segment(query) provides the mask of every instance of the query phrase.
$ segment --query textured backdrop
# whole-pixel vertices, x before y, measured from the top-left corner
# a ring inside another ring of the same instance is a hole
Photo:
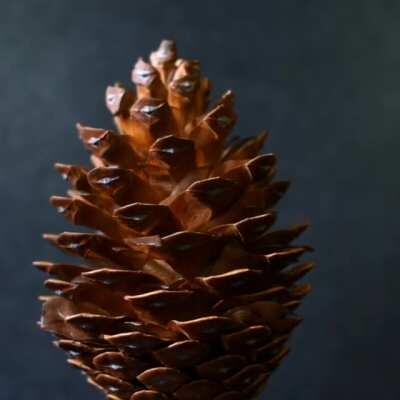
[[[400,101],[399,86],[400,54],[398,50],[400,5],[398,1],[197,1],[89,1],[0,0],[0,192],[1,212],[0,235],[0,313],[1,317],[0,400],[92,400],[101,398],[77,373],[65,364],[63,354],[50,345],[50,337],[38,331],[39,305],[35,298],[41,291],[42,275],[30,266],[32,259],[60,259],[56,251],[40,239],[41,232],[69,229],[67,223],[48,205],[47,198],[51,193],[62,193],[66,188],[52,168],[53,161],[84,163],[88,157],[76,137],[74,125],[77,121],[101,127],[111,127],[111,120],[103,104],[104,87],[118,79],[128,82],[131,65],[139,55],[147,54],[164,37],[177,39],[181,55],[200,59],[218,94],[227,88],[235,89],[240,120],[236,132],[246,136],[268,127],[272,134],[266,148],[280,155],[280,177],[292,179],[294,184],[280,207],[282,223],[312,220],[312,230],[303,238],[316,248],[317,269],[309,277],[315,288],[300,311],[307,318],[293,339],[293,351],[273,378],[263,399],[286,400],[394,400],[400,398],[398,382],[399,292],[399,147]]]

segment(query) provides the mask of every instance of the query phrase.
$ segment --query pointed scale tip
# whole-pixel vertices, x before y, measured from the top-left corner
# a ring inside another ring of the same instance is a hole
[[[316,265],[316,262],[314,261],[308,261],[304,267],[305,269],[306,267],[308,272],[314,269]]]
[[[135,64],[131,72],[131,79],[134,84],[138,85],[149,86],[153,82],[156,77],[156,71],[152,65],[148,63],[147,64],[141,56]]]
[[[59,237],[59,235],[55,234],[45,233],[41,235],[44,240],[47,240],[51,242],[56,243]]]
[[[269,131],[265,129],[266,130],[262,130],[257,136],[258,140],[261,141],[265,141],[269,135]]]
[[[172,40],[163,39],[161,42],[157,50],[150,54],[150,59],[151,63],[155,66],[161,65],[165,63],[171,62],[175,60],[177,51],[175,42]]]
[[[176,44],[175,40],[171,39],[162,39],[158,47],[157,51],[161,53],[172,52],[176,53]]]
[[[307,230],[310,226],[310,224],[308,223],[302,223],[294,226],[293,228],[294,232],[295,230],[296,236],[299,236]]]
[[[65,180],[67,179],[70,172],[72,166],[67,164],[60,163],[56,162],[58,163],[54,163],[54,167],[56,171],[60,173],[63,179]]]
[[[166,46],[176,46],[176,43],[174,39],[169,38],[165,38],[161,40],[159,47]]]
[[[59,213],[62,213],[66,211],[68,207],[70,207],[74,200],[68,197],[58,196],[51,196],[49,200],[52,205],[56,208]]]
[[[105,97],[106,106],[113,115],[126,114],[135,101],[135,97],[134,93],[126,89],[119,83],[115,83],[114,85],[111,85],[106,88]]]
[[[219,102],[220,104],[224,104],[228,105],[233,106],[234,99],[235,97],[234,93],[232,89],[227,89],[223,94]]]
[[[40,295],[42,296],[38,296],[38,300],[43,303],[44,303],[50,300],[52,296],[46,295]]]
[[[75,125],[76,128],[79,134],[79,131],[85,126],[79,122],[78,121]]]
[[[32,265],[41,271],[45,272],[49,272],[49,269],[53,264],[49,262],[45,261],[34,261],[33,260]]]

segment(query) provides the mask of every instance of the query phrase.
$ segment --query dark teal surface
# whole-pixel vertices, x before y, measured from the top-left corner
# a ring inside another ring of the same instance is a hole
[[[111,119],[103,104],[105,86],[116,80],[129,81],[130,67],[138,56],[147,54],[164,37],[177,39],[180,54],[201,60],[203,68],[215,85],[215,94],[231,87],[236,93],[240,119],[236,132],[244,136],[254,134],[265,127],[271,130],[271,137],[265,149],[279,154],[280,177],[293,179],[293,186],[281,204],[281,225],[312,220],[312,228],[303,239],[315,247],[318,267],[309,277],[315,288],[300,311],[307,318],[292,340],[293,351],[273,378],[263,399],[288,400],[395,400],[400,398],[399,373],[400,298],[399,231],[400,19],[400,3],[396,1],[151,1],[73,1],[1,0],[0,5],[0,196],[1,213],[0,234],[0,322],[0,400],[92,400],[101,398],[76,371],[67,366],[62,353],[50,345],[50,336],[40,332],[35,324],[41,310],[35,296],[40,295],[43,276],[29,265],[32,259],[60,259],[58,253],[39,238],[43,231],[56,232],[71,229],[48,203],[47,198],[51,193],[63,194],[65,187],[51,166],[54,161],[84,163],[88,158],[77,138],[74,126],[76,121],[100,127],[111,127]]]

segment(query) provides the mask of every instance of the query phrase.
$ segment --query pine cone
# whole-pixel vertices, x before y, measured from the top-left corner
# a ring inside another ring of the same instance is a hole
[[[177,58],[175,44],[165,40],[150,56],[150,62],[139,59],[132,72],[136,93],[117,85],[106,88],[106,103],[113,116],[119,132],[77,125],[79,136],[92,155],[93,169],[73,165],[55,164],[56,168],[72,187],[66,197],[52,196],[51,202],[70,222],[93,229],[86,233],[45,234],[44,238],[66,253],[84,259],[83,265],[35,261],[35,266],[51,275],[44,285],[56,294],[41,297],[43,304],[41,327],[57,336],[55,344],[67,352],[70,364],[82,370],[89,382],[104,392],[109,400],[240,400],[253,398],[288,352],[287,341],[293,329],[302,319],[293,313],[310,289],[308,284],[295,283],[313,267],[311,262],[294,264],[309,247],[290,244],[307,226],[300,225],[287,229],[270,231],[277,215],[271,209],[288,189],[288,181],[272,181],[276,171],[276,157],[272,154],[258,155],[266,138],[265,132],[248,139],[226,141],[236,119],[233,107],[233,94],[229,91],[215,104],[208,108],[209,80],[201,75],[198,62]]]

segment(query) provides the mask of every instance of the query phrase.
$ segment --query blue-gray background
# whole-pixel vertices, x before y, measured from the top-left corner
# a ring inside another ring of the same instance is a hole
[[[50,337],[38,330],[35,323],[39,316],[39,305],[35,299],[41,291],[42,276],[29,265],[32,259],[57,258],[56,252],[39,238],[42,231],[61,231],[70,227],[48,206],[47,197],[53,193],[63,193],[65,186],[52,168],[53,161],[84,163],[88,157],[76,137],[74,125],[77,121],[101,127],[111,127],[111,120],[103,104],[104,87],[116,80],[129,81],[130,68],[137,56],[147,54],[164,37],[177,39],[181,55],[200,59],[204,70],[213,81],[216,94],[227,88],[235,89],[240,117],[236,133],[249,135],[268,127],[272,135],[265,150],[277,152],[280,157],[280,177],[293,179],[294,185],[281,205],[282,223],[312,220],[312,229],[304,238],[316,248],[318,267],[310,277],[315,289],[300,311],[307,319],[293,339],[293,351],[273,378],[263,398],[279,400],[342,400],[367,399],[394,400],[400,398],[398,381],[399,363],[399,191],[400,55],[400,3],[396,1],[170,1],[89,1],[2,0],[0,12],[0,186],[1,190],[0,259],[1,276],[0,285],[0,400],[72,400],[101,398],[78,374],[64,363],[64,355],[50,345]]]

